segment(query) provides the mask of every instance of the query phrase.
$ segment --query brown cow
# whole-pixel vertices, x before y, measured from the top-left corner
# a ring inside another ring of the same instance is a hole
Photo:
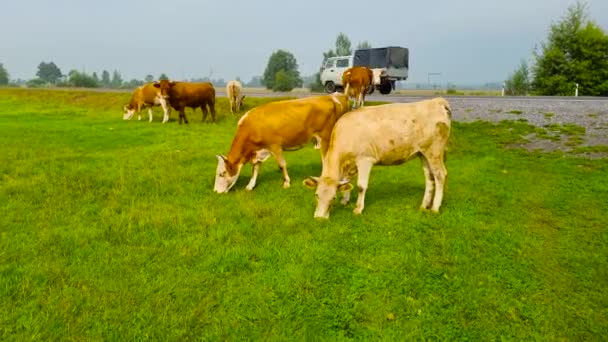
[[[373,85],[372,81],[374,77],[372,70],[366,67],[360,66],[356,66],[348,69],[342,74],[342,83],[344,87],[344,93],[350,97],[354,97],[354,102],[353,107],[359,108],[363,106],[365,101],[365,96],[369,90]]]
[[[194,111],[200,107],[203,113],[202,120],[204,121],[208,115],[207,106],[211,112],[212,119],[214,122],[216,117],[215,108],[215,89],[211,83],[200,83],[174,82],[166,80],[159,81],[161,89],[166,90],[169,96],[168,100],[171,106],[172,107],[179,112],[179,123],[181,124],[183,120],[187,125],[188,121],[185,114],[185,107],[193,108]]]
[[[124,112],[123,115],[123,120],[130,120],[136,112],[138,115],[138,120],[141,120],[141,115],[140,111],[148,107],[149,115],[149,122],[153,122],[153,114],[152,107],[160,105],[163,109],[164,113],[163,123],[167,122],[169,118],[169,110],[167,102],[168,94],[166,89],[161,88],[159,83],[149,83],[135,89],[129,103],[123,107]]]
[[[226,90],[227,96],[229,100],[230,106],[230,110],[232,114],[239,111],[242,104],[242,102],[245,97],[242,93],[242,86],[240,82],[235,80],[231,80],[226,86]]]
[[[251,190],[255,187],[260,165],[271,154],[277,159],[283,175],[284,180],[283,187],[288,189],[290,182],[282,150],[291,150],[299,148],[308,143],[314,135],[321,140],[321,149],[322,163],[325,154],[334,124],[348,109],[348,97],[342,94],[335,93],[329,95],[274,102],[257,107],[247,112],[238,122],[236,133],[227,157],[218,155],[218,166],[216,172],[214,191],[218,193],[227,193],[236,182],[243,165],[249,162],[253,163],[253,173],[250,181],[246,189]]]
[[[418,156],[421,160],[426,182],[426,188],[420,209],[437,212],[442,204],[444,185],[447,174],[444,160],[451,127],[451,111],[448,103],[443,97],[411,103],[399,103],[368,107],[349,112],[340,118],[334,127],[322,172],[321,177],[310,177],[303,182],[306,186],[316,188],[317,206],[314,214],[315,218],[329,218],[329,206],[339,190],[343,193],[342,204],[348,204],[353,187],[349,180],[357,174],[358,196],[354,214],[361,214],[364,208],[364,200],[369,181],[370,172],[373,165],[398,165]]]

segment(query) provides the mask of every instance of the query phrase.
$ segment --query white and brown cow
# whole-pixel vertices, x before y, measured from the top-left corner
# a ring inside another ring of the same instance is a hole
[[[242,102],[245,97],[243,93],[241,82],[234,80],[227,82],[226,89],[226,93],[229,100],[231,113],[239,112]]]
[[[138,115],[138,120],[141,120],[141,110],[148,108],[149,116],[149,122],[153,122],[153,114],[152,107],[160,105],[163,109],[164,113],[163,123],[166,123],[169,119],[169,114],[170,110],[167,99],[169,95],[167,87],[162,89],[159,82],[145,84],[135,89],[129,103],[123,107],[124,112],[123,117],[124,120],[130,120],[136,112]]]
[[[359,108],[364,106],[365,96],[373,85],[373,78],[374,76],[372,70],[366,67],[360,66],[356,66],[348,69],[342,74],[342,83],[344,87],[344,93],[350,97],[354,97],[354,103],[353,107]]]
[[[444,159],[451,126],[451,111],[448,103],[443,97],[412,103],[402,103],[363,108],[347,113],[339,119],[334,128],[322,172],[321,177],[310,177],[303,181],[305,185],[312,188],[316,187],[317,206],[314,214],[315,218],[328,218],[330,205],[339,190],[343,193],[342,203],[347,205],[353,188],[349,179],[357,174],[358,196],[354,214],[361,214],[364,208],[364,201],[372,165],[396,165],[401,164],[415,157],[420,157],[426,180],[426,188],[420,209],[430,209],[437,213],[442,202],[444,185],[447,174]]]
[[[292,150],[302,147],[314,137],[319,138],[320,142],[321,156],[325,155],[334,124],[348,109],[348,99],[344,94],[335,93],[329,95],[274,102],[257,107],[247,112],[238,122],[236,133],[229,152],[226,156],[217,155],[218,162],[214,187],[214,191],[218,193],[227,193],[236,182],[244,164],[251,162],[253,166],[253,172],[250,182],[245,188],[250,191],[255,187],[260,165],[271,154],[276,158],[280,167],[284,178],[283,187],[287,189],[290,185],[290,180],[283,155],[283,150]]]

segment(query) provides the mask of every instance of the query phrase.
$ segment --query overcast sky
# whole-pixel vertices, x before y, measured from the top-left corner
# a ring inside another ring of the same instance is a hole
[[[166,73],[171,79],[185,79],[209,76],[228,80],[237,77],[247,81],[253,76],[262,74],[271,53],[278,49],[285,49],[295,54],[302,75],[309,75],[317,71],[322,61],[322,52],[332,48],[339,32],[345,32],[354,45],[366,39],[375,47],[388,46],[403,46],[410,49],[410,82],[426,82],[428,72],[442,72],[442,77],[433,79],[438,82],[479,83],[504,80],[523,58],[529,59],[535,46],[546,38],[550,24],[560,19],[575,0],[462,0],[408,1],[404,0],[356,1],[303,0],[295,2],[263,0],[24,0],[7,1],[0,6],[0,60],[13,78],[31,79],[41,61],[54,61],[65,74],[71,69],[100,72],[104,69],[120,71],[125,80]],[[608,0],[588,0],[591,19],[608,32]]]

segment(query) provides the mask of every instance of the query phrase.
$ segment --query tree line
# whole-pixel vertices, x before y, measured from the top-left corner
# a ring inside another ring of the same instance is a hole
[[[534,50],[532,56],[533,62],[530,66],[526,60],[522,60],[519,65],[507,78],[505,82],[505,94],[510,95],[526,95],[530,94],[571,96],[575,94],[578,86],[578,94],[592,96],[608,96],[608,36],[600,26],[590,19],[587,4],[583,2],[578,1],[573,5],[569,7],[564,17],[550,26],[549,32],[546,42],[542,42],[539,49]]]
[[[504,83],[506,95],[573,95],[578,87],[580,95],[600,96],[608,96],[608,36],[602,28],[589,18],[587,3],[578,1],[569,7],[564,17],[550,26],[548,38],[533,53],[531,66],[524,60],[507,78]],[[91,75],[83,71],[71,70],[65,76],[53,62],[40,62],[35,78],[25,83],[29,87],[52,86],[123,88],[132,88],[154,80],[154,76],[148,74],[144,80],[132,79],[125,82],[118,71],[114,70],[112,74],[104,69],[99,77],[94,71]],[[319,73],[306,77],[301,77],[296,57],[287,50],[279,49],[271,54],[263,74],[252,78],[250,82],[243,84],[249,87],[258,87],[263,86],[274,91],[290,91],[297,87],[307,86],[313,91],[323,91]],[[329,57],[351,55],[353,51],[350,39],[343,33],[339,33],[335,42],[335,48],[322,53],[323,61]],[[0,62],[0,85],[7,85],[10,81],[9,75],[5,67]],[[224,86],[226,82],[222,79],[211,80],[207,77],[190,80],[194,81],[210,81],[216,86]],[[358,43],[357,48],[371,48],[371,44],[365,41]],[[166,74],[161,74],[157,79],[167,79]]]

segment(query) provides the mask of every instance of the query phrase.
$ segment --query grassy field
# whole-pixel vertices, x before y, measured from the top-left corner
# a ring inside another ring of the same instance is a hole
[[[438,215],[418,211],[425,182],[419,161],[398,166],[373,169],[363,216],[352,215],[353,206],[334,205],[329,222],[313,220],[314,194],[300,183],[307,176],[320,174],[320,158],[312,146],[286,155],[293,187],[281,189],[282,178],[274,160],[264,163],[255,191],[244,191],[251,171],[247,166],[231,194],[217,195],[212,192],[217,153],[227,153],[238,118],[230,116],[225,99],[218,99],[219,123],[201,123],[201,113],[187,113],[191,124],[178,126],[175,111],[169,124],[161,125],[161,110],[155,110],[155,122],[123,121],[120,109],[130,94],[116,93],[0,89],[0,340],[292,340],[397,340],[420,339],[459,340],[604,340],[608,334],[608,159],[584,160],[558,154],[529,153],[502,147],[519,142],[532,128],[521,122],[455,124],[447,164],[449,173],[443,208]],[[247,108],[272,99],[246,99]]]

